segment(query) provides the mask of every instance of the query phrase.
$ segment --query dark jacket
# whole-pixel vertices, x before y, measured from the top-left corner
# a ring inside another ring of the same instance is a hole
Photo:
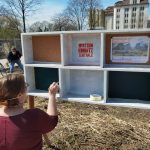
[[[15,55],[11,52],[10,51],[7,57],[8,61],[11,62],[16,61],[20,59],[22,55],[20,55],[22,54],[18,51],[17,50]]]

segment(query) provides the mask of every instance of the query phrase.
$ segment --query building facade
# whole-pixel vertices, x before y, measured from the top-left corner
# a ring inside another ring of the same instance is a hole
[[[96,23],[94,27],[93,25],[93,29],[95,29],[99,27],[101,28],[102,27],[106,29],[115,29],[113,30],[122,29],[136,29],[147,28],[148,26],[148,12],[149,4],[148,0],[122,0],[124,1],[119,1],[114,4],[114,6],[110,6],[108,7],[104,10],[92,10],[92,12],[91,14],[95,16],[94,19],[95,17],[94,23]],[[89,16],[89,22],[91,22],[92,24],[92,22]],[[105,12],[103,16],[101,12]]]
[[[113,29],[132,29],[143,28],[147,28],[148,16],[148,9],[149,5],[148,0],[122,0],[124,1],[119,1],[115,3],[113,13]]]
[[[105,29],[113,29],[113,24],[114,22],[113,17],[114,11],[113,13],[114,7],[112,6],[108,7],[107,7],[105,11]]]

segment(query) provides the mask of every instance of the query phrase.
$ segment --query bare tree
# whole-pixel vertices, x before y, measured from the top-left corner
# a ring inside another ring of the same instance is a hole
[[[97,8],[99,10],[101,8],[101,4],[100,0],[89,0],[89,5],[88,3],[89,7],[88,11],[89,10],[88,12],[90,14],[88,15],[89,17],[89,27],[90,29],[94,29],[97,23],[96,20],[97,17],[96,14],[97,16],[96,12]]]
[[[78,30],[82,30],[84,27],[87,15],[88,4],[88,0],[69,0],[68,3],[67,7],[65,11],[65,13],[72,22],[72,23],[77,25],[78,29]]]
[[[0,16],[2,16],[5,10],[4,6],[0,3]]]
[[[53,27],[53,25],[47,21],[42,21],[44,22],[36,22],[34,23],[29,27],[29,31],[32,32],[42,32],[51,31]]]
[[[65,11],[65,13],[72,22],[72,23],[77,25],[78,29],[79,30],[83,30],[86,26],[88,23],[88,17],[90,10],[100,6],[100,0],[69,0],[68,3],[67,7]]]
[[[1,18],[0,19],[4,21],[4,23],[1,22],[0,24],[5,24],[5,28],[7,24],[8,25],[9,23],[9,27],[14,30],[17,30],[19,33],[21,30],[21,25],[19,20],[14,16],[12,16],[10,12],[2,5],[0,7],[0,16]]]
[[[67,16],[63,13],[58,13],[60,14],[56,14],[53,18],[52,20],[53,22],[53,30],[56,31],[62,31],[62,30],[66,31],[73,30],[77,30],[77,28],[76,24],[73,24]]]
[[[7,12],[9,12],[10,15],[15,17],[16,18],[20,20],[21,18],[23,26],[23,31],[26,32],[26,19],[29,14],[31,14],[31,12],[35,11],[41,3],[41,1],[39,0],[1,0],[5,5],[7,9],[8,7]]]

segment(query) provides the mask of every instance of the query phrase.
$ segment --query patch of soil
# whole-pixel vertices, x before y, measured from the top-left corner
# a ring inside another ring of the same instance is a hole
[[[114,107],[99,105],[93,105],[71,102],[58,101],[59,121],[57,126],[52,132],[47,134],[51,143],[50,147],[47,145],[44,138],[43,139],[44,143],[43,150],[150,150],[150,110],[134,109],[128,108]],[[47,99],[36,97],[35,100],[35,107],[42,109],[46,111],[47,103]],[[21,71],[16,68],[17,72],[19,73]]]
[[[133,109],[129,108],[114,107],[99,105],[93,105],[78,103],[58,101],[59,121],[57,127],[50,133],[48,133],[48,137],[52,144],[51,148],[44,143],[43,150],[150,150],[150,110]],[[35,106],[46,111],[45,107],[47,104],[47,100],[43,98],[35,97]]]

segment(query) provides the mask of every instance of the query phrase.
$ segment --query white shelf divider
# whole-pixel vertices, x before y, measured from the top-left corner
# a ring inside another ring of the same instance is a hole
[[[25,66],[30,67],[37,67],[50,68],[61,68],[63,66],[61,64],[51,63],[43,63],[45,64],[41,63],[32,63],[30,64],[25,64]]]

